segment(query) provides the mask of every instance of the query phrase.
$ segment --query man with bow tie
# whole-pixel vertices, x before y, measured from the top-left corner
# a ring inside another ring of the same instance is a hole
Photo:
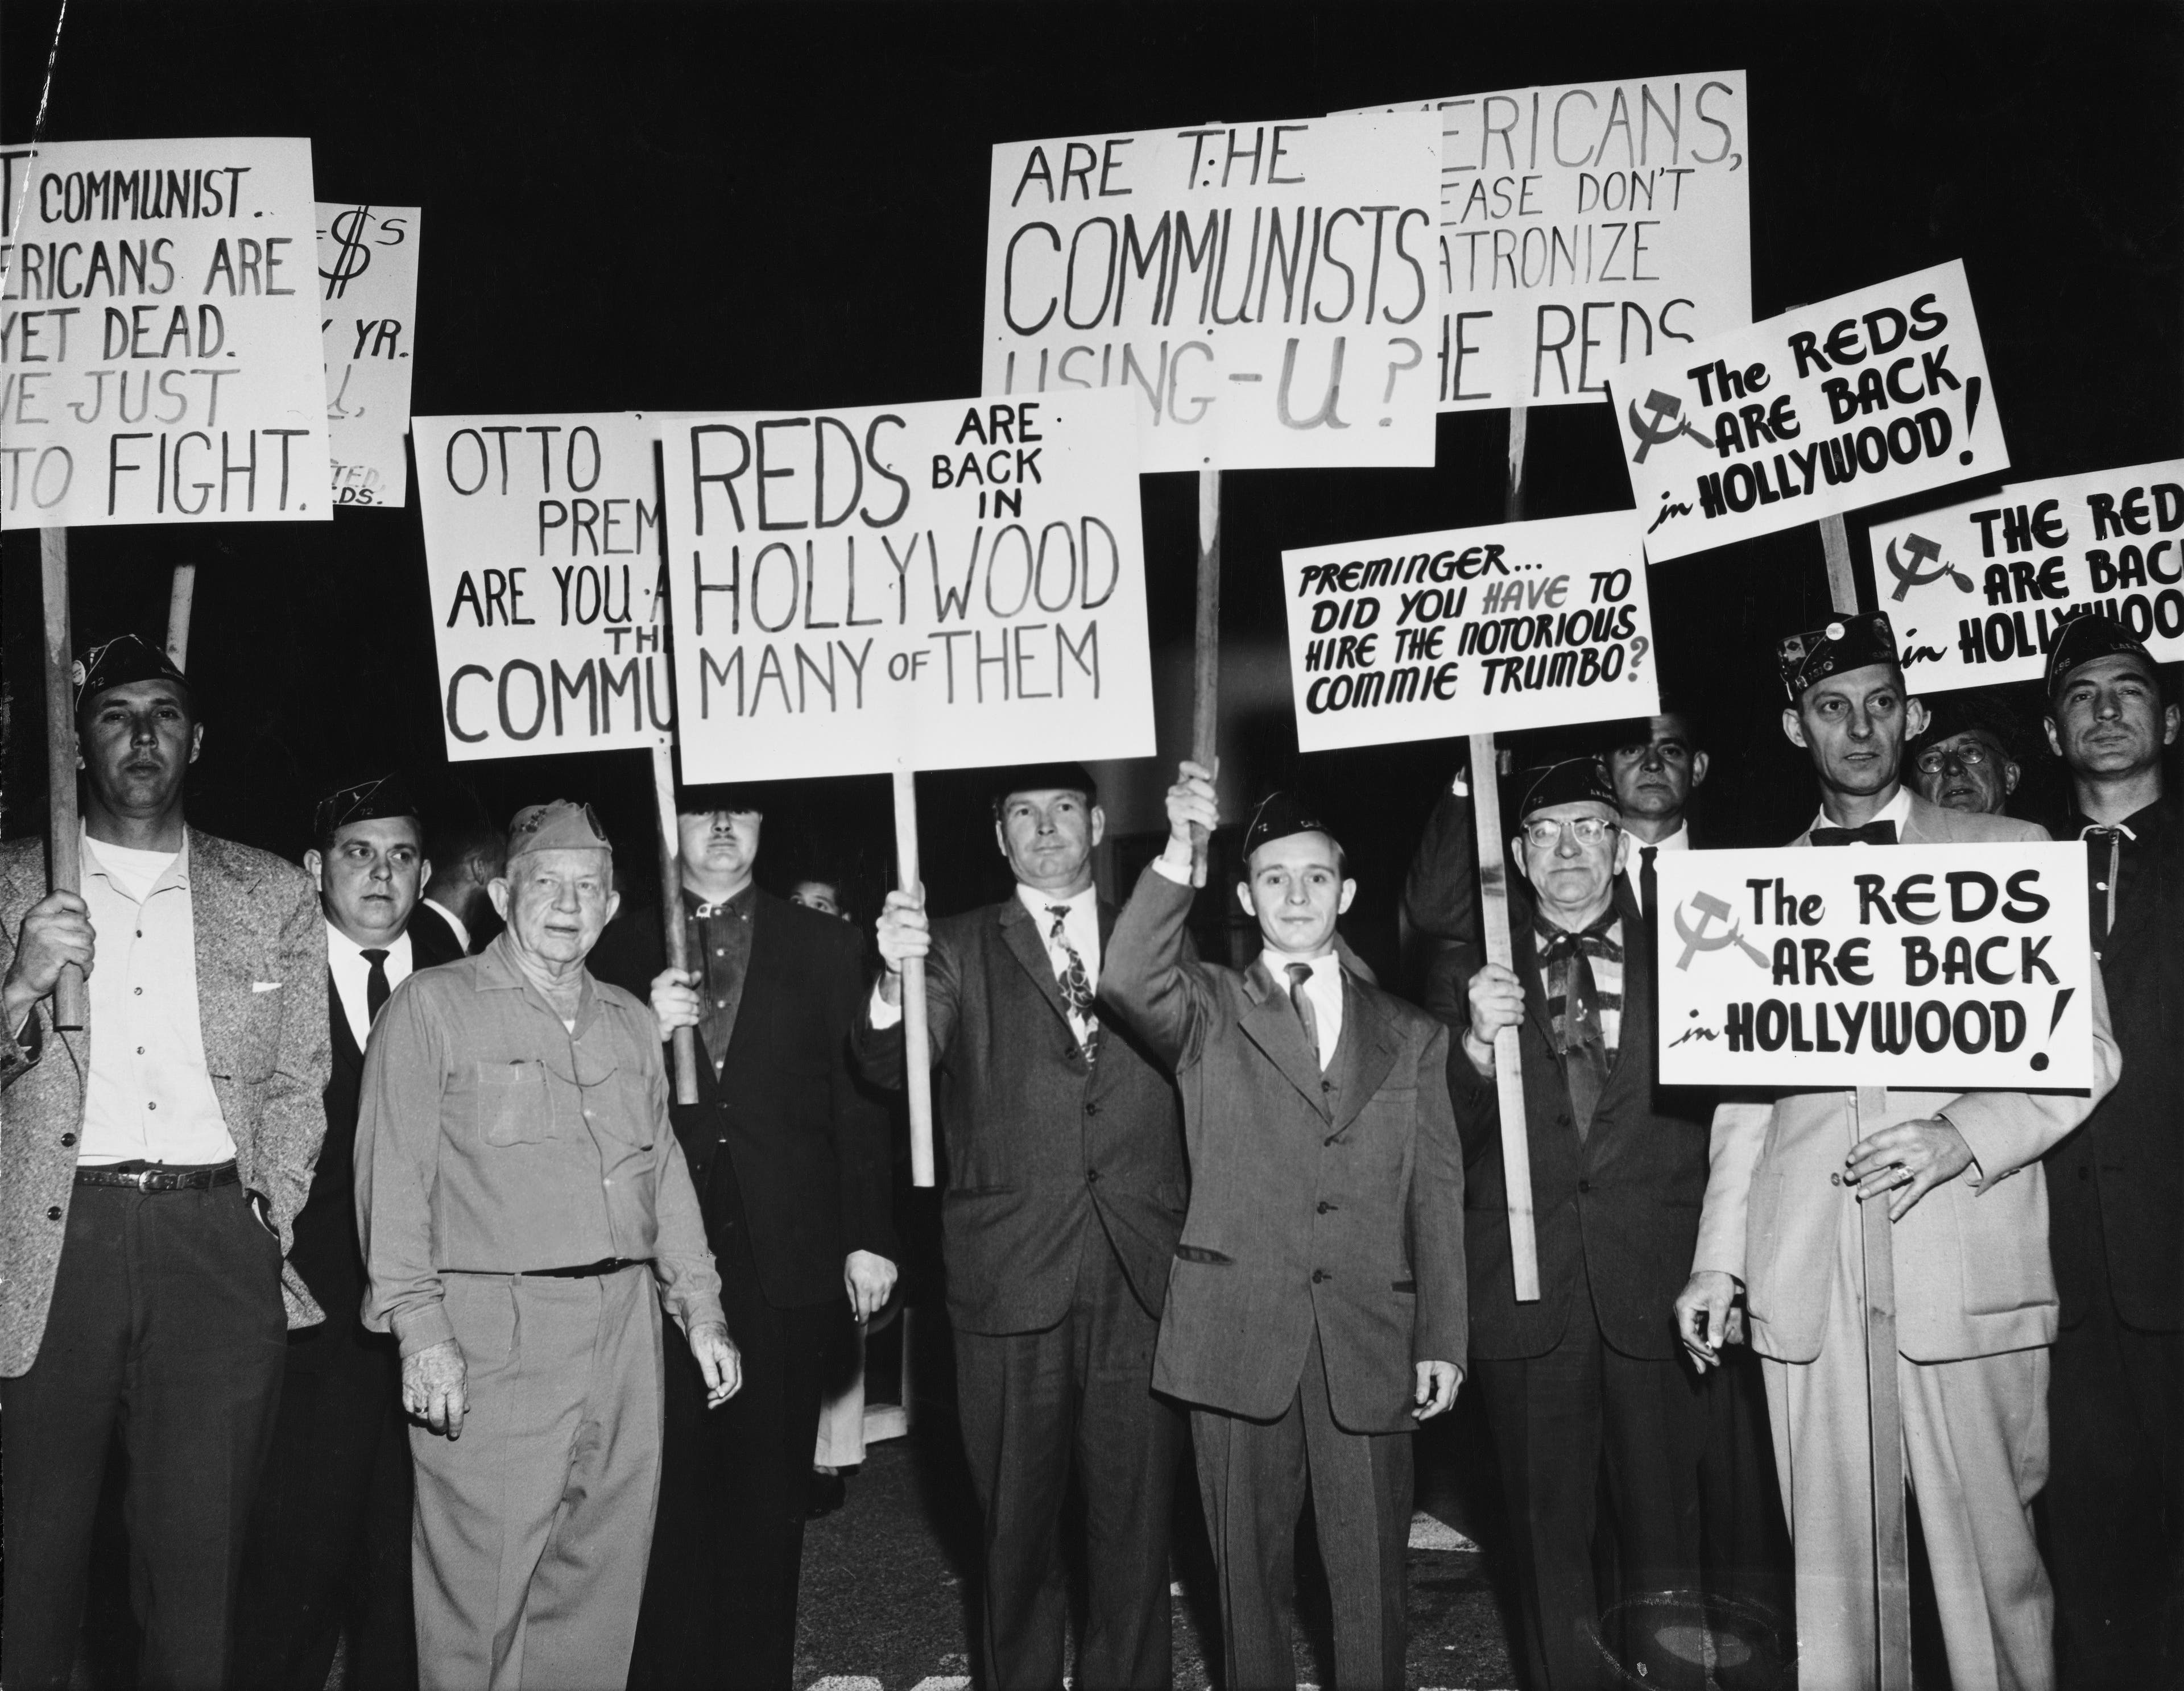
[[[2039,1690],[2053,1683],[2053,1595],[2035,1544],[2030,1505],[2048,1477],[2049,1350],[2059,1328],[2042,1158],[2075,1129],[2114,1084],[2120,1064],[2097,966],[2093,999],[2094,1084],[2089,1094],[1890,1090],[1884,1123],[1861,1120],[1852,1092],[1784,1093],[1770,1103],[1724,1103],[1715,1113],[1708,1187],[1690,1281],[1675,1301],[1677,1331],[1696,1364],[1709,1367],[1741,1323],[1760,1355],[1795,1555],[1800,1674],[1808,1686],[1871,1684],[1876,1667],[1875,1580],[1860,1204],[1886,1204],[1893,1249],[1899,1391],[1907,1476],[1928,1552],[1951,1672],[1957,1683]],[[1792,845],[1864,849],[1901,843],[2009,843],[2047,838],[2033,823],[1936,807],[1902,784],[1904,745],[1926,728],[1925,705],[1908,694],[1886,615],[1865,613],[1780,642],[1786,737],[1810,756],[1820,791],[1820,814]]]

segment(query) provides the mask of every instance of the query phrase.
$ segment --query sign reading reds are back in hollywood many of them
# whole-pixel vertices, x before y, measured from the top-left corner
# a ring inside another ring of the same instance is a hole
[[[326,396],[318,314],[310,142],[301,139],[232,138],[65,142],[0,152],[0,526],[9,529],[326,519],[331,509]]]
[[[1878,1086],[1945,1090],[2087,1087],[2092,1081],[2092,997],[2096,986],[2087,929],[2086,852],[2078,842],[1665,852],[1658,859],[1660,1080],[1666,1084],[1798,1088]]]
[[[1144,470],[1374,465],[1430,466],[1435,457],[1434,380],[1427,354],[1440,326],[1440,276],[1433,236],[1440,197],[1440,123],[1428,111],[1230,125],[1008,143],[994,147],[988,228],[983,387],[987,395],[1020,396],[1113,388],[1135,396]]]
[[[1955,261],[1820,303],[1610,372],[1611,397],[1649,560],[1661,562],[2008,468],[2008,455],[1964,266]]]

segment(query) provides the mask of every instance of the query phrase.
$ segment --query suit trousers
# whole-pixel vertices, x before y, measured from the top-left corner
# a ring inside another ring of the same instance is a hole
[[[1680,1360],[1628,1357],[1605,1343],[1585,1282],[1574,1288],[1563,1335],[1554,1349],[1536,1358],[1473,1361],[1493,1438],[1513,1535],[1527,1683],[1540,1691],[1574,1691],[1624,1683],[1613,1661],[1630,1663],[1651,1687],[1699,1686],[1703,1669],[1663,1649],[1644,1627],[1602,1640],[1602,1614],[1614,1603],[1663,1593],[1694,1594],[1701,1588],[1702,1510],[1700,1470],[1709,1426],[1706,1387]],[[1616,1588],[1599,1589],[1593,1556],[1599,1500],[1604,1489],[1612,1512]]]
[[[417,1675],[410,1563],[410,1458],[399,1397],[399,1362],[392,1338],[365,1332],[348,1299],[335,1300],[326,1322],[289,1334],[285,1378],[272,1446],[254,1506],[245,1553],[233,1678],[239,1691],[317,1691],[326,1684],[345,1621],[356,1619],[347,1679],[368,1691],[396,1691],[415,1683]]]
[[[412,1564],[421,1683],[430,1691],[599,1691],[626,1682],[658,1489],[661,1402],[660,1311],[652,1273],[641,1267],[577,1279],[449,1274],[444,1306],[466,1360],[469,1408],[459,1440],[411,1427],[416,1491]]]
[[[2030,1505],[2048,1479],[2049,1351],[2044,1347],[1937,1363],[1897,1360],[1905,1467],[1929,1556],[1951,1676],[1955,1684],[2012,1691],[2045,1691],[2053,1684],[2053,1595],[2036,1549]],[[1857,1217],[1847,1206],[1837,1243],[1820,1354],[1809,1364],[1762,1358],[1776,1460],[1795,1555],[1800,1686],[1803,1691],[1848,1691],[1875,1683],[1875,1581],[1860,1233]]]
[[[1109,1691],[1163,1691],[1170,1684],[1172,1638],[1168,1552],[1174,1476],[1182,1449],[1182,1417],[1150,1389],[1157,1324],[1138,1301],[1096,1216],[1086,1218],[1070,1310],[1055,1327],[1022,1334],[956,1333],[960,1425],[983,1525],[983,1680],[995,1691],[1053,1691],[1062,1684],[1067,1595],[1059,1528],[1073,1466],[1084,1501],[1089,1589],[1084,1627],[1075,1656],[1074,1683]]]
[[[1295,1396],[1285,1414],[1268,1423],[1195,1406],[1190,1417],[1201,1490],[1218,1577],[1228,1691],[1269,1691],[1297,1684],[1293,1644],[1296,1528],[1308,1490],[1331,1600],[1337,1691],[1398,1691],[1406,1683],[1406,1559],[1414,1494],[1413,1433],[1351,1433],[1334,1422],[1320,1338],[1316,1327]]]
[[[130,1544],[131,1601],[143,1634],[138,1684],[191,1691],[226,1683],[247,1521],[277,1409],[286,1348],[279,1243],[253,1215],[240,1187],[233,1186],[149,1194],[120,1187],[75,1188],[45,1332],[36,1359],[25,1375],[0,1382],[0,1429],[4,1429],[4,1631],[0,1631],[0,1680],[12,1691],[68,1685],[84,1609],[92,1523],[110,1439],[118,1433],[129,1461],[123,1513]]]
[[[1791,1549],[1773,1455],[1761,1360],[1742,1344],[1724,1347],[1719,1366],[1706,1373],[1701,1384],[1708,1421],[1699,1469],[1702,1534],[1702,1583],[1708,1594],[1753,1604],[1786,1623],[1793,1600]]]

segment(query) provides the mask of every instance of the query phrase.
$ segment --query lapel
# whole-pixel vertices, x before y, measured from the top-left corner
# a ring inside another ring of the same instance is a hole
[[[255,1006],[249,943],[256,930],[250,898],[257,880],[234,860],[220,842],[192,828],[188,831],[190,891],[200,1029],[208,1070],[216,1076],[237,1074],[243,1036]]]
[[[999,922],[1004,943],[1062,1025],[1064,1031],[1075,1039],[1039,926],[1020,898],[1012,893],[1000,911]]]
[[[1331,1115],[1315,1052],[1309,1051],[1285,985],[1276,984],[1262,959],[1255,959],[1244,976],[1246,1002],[1240,1018],[1240,1027],[1323,1118]]]
[[[1334,1062],[1338,1087],[1334,1129],[1338,1134],[1346,1130],[1377,1093],[1394,1065],[1399,1042],[1376,997],[1344,971],[1344,1021]]]
[[[329,967],[327,981],[327,997],[332,1055],[337,1072],[360,1073],[364,1060],[363,1053],[359,1049],[336,982]]]
[[[1524,990],[1527,1015],[1551,1055],[1555,1049],[1552,1021],[1548,1009],[1543,972],[1539,964],[1535,909],[1529,894],[1519,895],[1513,885],[1510,901],[1512,949],[1514,968]]]
[[[1652,936],[1647,930],[1635,901],[1619,884],[1617,890],[1617,908],[1622,924],[1624,949],[1622,1009],[1618,1049],[1610,1079],[1619,1076],[1627,1065],[1635,1065],[1650,1080],[1650,1060],[1653,1036],[1655,983]]]

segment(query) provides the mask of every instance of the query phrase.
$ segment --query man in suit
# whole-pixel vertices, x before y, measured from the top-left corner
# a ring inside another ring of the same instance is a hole
[[[792,1677],[798,1588],[820,1404],[854,1343],[854,1328],[887,1302],[895,1276],[888,1119],[880,1099],[861,1087],[850,1066],[847,1037],[867,987],[860,937],[846,923],[789,904],[755,885],[765,800],[751,792],[696,788],[677,799],[683,921],[693,970],[661,969],[662,926],[655,916],[623,924],[599,977],[645,989],[664,1032],[694,1026],[699,1032],[699,1102],[670,1110],[700,1197],[731,1332],[743,1357],[744,1389],[716,1414],[705,1414],[689,1355],[671,1346],[662,1494],[631,1677],[637,1687],[735,1686],[740,1691],[787,1691]]]
[[[1622,873],[1631,841],[1618,822],[1619,792],[1586,757],[1531,771],[1524,779],[1509,853],[1524,877],[1509,893],[1516,969],[1487,962],[1477,947],[1460,948],[1437,973],[1428,1004],[1462,1036],[1449,1071],[1452,1103],[1464,1143],[1472,1360],[1495,1441],[1517,1548],[1522,1654],[1530,1685],[1557,1689],[1610,1683],[1599,1643],[1610,1594],[1596,1590],[1593,1546],[1600,1495],[1610,1498],[1623,1599],[1694,1594],[1701,1586],[1701,1464],[1707,1441],[1708,1396],[1681,1358],[1669,1310],[1691,1254],[1708,1172],[1708,1124],[1697,1112],[1667,1113],[1658,1104],[1652,934]],[[1518,1027],[1542,1297],[1519,1304],[1513,1288],[1493,1040],[1503,1026]],[[1640,1626],[1613,1646],[1654,1686],[1698,1685],[1703,1668]],[[1670,761],[1650,748],[1611,759],[1625,769]]]
[[[1958,1683],[2036,1689],[2053,1684],[2053,1596],[2034,1542],[2030,1508],[2048,1471],[2047,1382],[2058,1304],[2047,1246],[2047,1196],[2040,1159],[2081,1121],[2115,1082],[2117,1054],[2096,971],[2092,1093],[1890,1091],[1885,1123],[1860,1121],[1852,1093],[1788,1093],[1769,1103],[1724,1103],[1715,1113],[1708,1186],[1691,1279],[1675,1301],[1678,1331],[1696,1362],[1710,1366],[1731,1332],[1740,1289],[1750,1344],[1761,1354],[1782,1490],[1795,1548],[1800,1671],[1804,1683],[1828,1687],[1870,1685],[1875,1671],[1872,1521],[1859,1204],[1886,1203],[1892,1227],[1899,1385],[1908,1474],[1930,1560],[1948,1662]],[[2026,842],[2047,837],[2031,823],[1940,809],[1901,785],[1903,744],[1925,729],[1925,709],[1906,693],[1888,618],[1859,614],[1780,642],[1785,734],[1813,760],[1821,809],[1795,847]]]
[[[184,777],[203,741],[194,691],[158,647],[128,635],[85,652],[75,666],[76,726],[84,781],[81,893],[45,893],[42,840],[0,846],[0,952],[6,1027],[0,1050],[0,1424],[4,1426],[4,1559],[8,1579],[0,1680],[13,1688],[67,1685],[86,1598],[86,1557],[109,1440],[118,1430],[129,1460],[125,1510],[146,1685],[220,1685],[226,1677],[245,1525],[281,1391],[287,1328],[321,1319],[303,1282],[281,1261],[325,1127],[321,1094],[328,1076],[324,937],[309,881],[291,864],[185,826]],[[57,1026],[53,993],[65,965],[88,973],[89,1029]]]
[[[2022,769],[2009,748],[2013,732],[2006,707],[1982,690],[1953,690],[1929,703],[1930,724],[1914,756],[1911,778],[1922,797],[1939,807],[1976,814],[2002,815],[2019,784]]]
[[[1001,1691],[1050,1691],[1062,1682],[1067,1595],[1059,1528],[1073,1469],[1084,1500],[1088,1604],[1074,1660],[1077,1684],[1150,1691],[1170,1683],[1169,1522],[1182,1421],[1152,1391],[1153,1344],[1189,1191],[1179,1110],[1172,1082],[1134,1035],[1105,1015],[1096,999],[1116,916],[1093,889],[1091,855],[1106,826],[1091,778],[1072,763],[1000,771],[994,789],[995,840],[1017,883],[1005,902],[928,923],[921,896],[890,893],[878,932],[884,969],[856,1037],[859,1057],[876,1080],[901,1085],[900,968],[911,957],[925,958],[930,1047],[944,1150],[943,1244],[964,1447],[983,1519],[983,1682]]]
[[[1462,1155],[1447,1095],[1447,1032],[1430,1017],[1343,970],[1333,947],[1336,919],[1355,895],[1340,846],[1323,824],[1288,793],[1264,801],[1246,832],[1241,902],[1257,921],[1264,949],[1247,972],[1193,962],[1182,944],[1192,898],[1193,830],[1217,825],[1212,772],[1186,761],[1167,796],[1169,843],[1141,878],[1112,939],[1104,997],[1178,1076],[1194,1181],[1189,1215],[1175,1252],[1152,1377],[1155,1388],[1190,1405],[1201,1495],[1219,1574],[1228,1683],[1240,1691],[1295,1684],[1291,1620],[1295,1532],[1308,1484],[1334,1614],[1335,1682],[1346,1688],[1401,1687],[1407,1638],[1404,1566],[1413,1494],[1412,1430],[1454,1402],[1466,1350]]]
[[[2049,1233],[2062,1308],[2048,1399],[2054,1448],[2043,1504],[2059,1607],[2059,1671],[2068,1688],[2174,1685],[2184,1673],[2178,1631],[2184,1599],[2184,1134],[2178,1132],[2184,1071],[2184,798],[2166,783],[2162,761],[2184,720],[2142,643],[2104,615],[2092,613],[2066,623],[2048,658],[2047,735],[2071,776],[2070,835],[2086,841],[2091,940],[2107,987],[2124,1069],[2116,1087],[2047,1159]]]
[[[325,921],[332,1073],[324,1094],[327,1127],[289,1255],[327,1320],[291,1335],[271,1453],[257,1497],[246,1549],[234,1677],[243,1688],[323,1687],[346,1619],[358,1619],[348,1660],[351,1677],[362,1686],[398,1687],[416,1679],[409,1572],[410,1458],[399,1407],[399,1363],[392,1341],[363,1329],[364,1264],[355,1219],[353,1149],[369,1031],[393,990],[417,970],[454,960],[460,954],[439,927],[414,921],[421,878],[429,874],[417,809],[399,775],[346,787],[320,801],[304,866],[316,885]]]
[[[491,938],[498,923],[488,889],[504,871],[505,836],[482,820],[435,825],[424,843],[429,865],[421,898],[412,917],[412,932],[434,931],[436,940],[454,946],[456,955],[476,955]]]

